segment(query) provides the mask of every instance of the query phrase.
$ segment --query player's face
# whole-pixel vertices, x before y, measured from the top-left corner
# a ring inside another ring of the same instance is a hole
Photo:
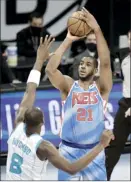
[[[96,67],[95,69],[94,63],[92,59],[88,57],[84,57],[81,61],[78,69],[79,76],[79,80],[80,79],[84,81],[91,79],[89,78],[92,77],[94,74],[95,76],[96,71]]]

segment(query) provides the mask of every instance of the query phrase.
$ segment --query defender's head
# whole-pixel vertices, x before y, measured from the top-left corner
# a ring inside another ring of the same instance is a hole
[[[35,131],[35,130],[40,134],[42,126],[43,126],[44,122],[44,117],[42,111],[40,109],[33,107],[31,108],[26,110],[24,118],[24,121],[28,130],[34,129],[32,130]]]
[[[94,77],[98,70],[98,62],[96,58],[92,57],[86,57],[82,58],[82,59],[79,66],[78,71],[79,75],[79,79],[83,81],[87,81],[94,78]]]

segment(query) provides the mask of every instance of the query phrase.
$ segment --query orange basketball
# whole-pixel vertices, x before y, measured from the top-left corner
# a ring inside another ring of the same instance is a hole
[[[78,12],[74,12],[71,17],[68,18],[67,26],[71,34],[75,36],[81,37],[87,35],[91,30],[91,29],[87,23],[81,19],[81,17],[83,13],[80,11],[76,11]]]

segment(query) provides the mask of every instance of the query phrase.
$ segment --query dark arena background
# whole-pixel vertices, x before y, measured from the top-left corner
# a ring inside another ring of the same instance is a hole
[[[3,59],[6,63],[9,70],[3,73],[4,70],[1,65],[3,77],[1,74],[1,100],[0,123],[1,134],[0,143],[1,161],[0,159],[1,167],[1,180],[5,180],[5,168],[8,149],[7,144],[7,140],[13,129],[14,119],[25,90],[27,80],[29,73],[33,66],[36,56],[27,57],[23,55],[20,55],[16,52],[13,57],[8,50],[17,50],[17,34],[21,30],[30,25],[28,20],[29,16],[32,12],[39,12],[44,17],[43,25],[46,30],[57,39],[51,48],[52,53],[56,49],[65,38],[67,31],[67,19],[74,12],[79,10],[84,6],[95,16],[103,32],[109,46],[111,54],[111,63],[113,79],[113,85],[107,106],[107,110],[105,114],[105,122],[114,122],[114,118],[118,108],[118,101],[122,96],[122,82],[121,63],[127,54],[128,50],[127,34],[131,27],[130,22],[131,13],[130,9],[131,5],[131,0],[1,0],[1,20],[0,24],[1,30],[1,52],[0,50],[1,55],[0,59]],[[58,148],[61,140],[59,136],[61,128],[61,120],[62,110],[60,92],[51,85],[45,72],[46,63],[42,70],[42,75],[41,82],[37,90],[35,106],[40,107],[44,112],[46,123],[46,132],[43,138],[50,141]],[[131,139],[129,135],[122,154],[112,174],[111,180],[131,180],[130,175],[130,155]],[[65,54],[59,67],[60,71],[64,74],[72,76],[74,59],[71,56],[71,48]],[[45,176],[45,180],[57,180],[57,169],[50,164],[49,163],[47,170],[47,175]]]

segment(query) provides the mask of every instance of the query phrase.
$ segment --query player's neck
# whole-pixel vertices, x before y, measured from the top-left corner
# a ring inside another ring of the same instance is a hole
[[[88,89],[91,84],[93,84],[94,80],[92,79],[84,81],[79,79],[78,82],[80,86],[81,87],[86,90]]]
[[[37,128],[28,128],[30,129],[26,129],[26,135],[29,136],[33,135],[34,134],[40,134],[38,130],[37,132]]]

